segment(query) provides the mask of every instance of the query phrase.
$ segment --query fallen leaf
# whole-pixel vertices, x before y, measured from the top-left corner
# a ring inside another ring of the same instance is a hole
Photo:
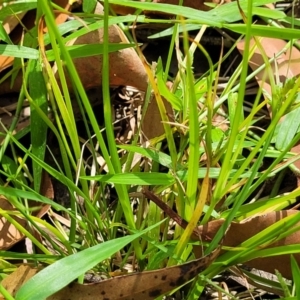
[[[21,286],[38,272],[38,269],[34,268],[29,267],[31,266],[26,265],[22,265],[18,267],[18,269],[2,280],[1,284],[13,297]]]
[[[24,235],[2,215],[0,217],[0,249],[2,250],[6,250],[8,249],[18,242],[24,239]],[[2,196],[0,196],[0,209],[5,212],[9,212],[16,211],[15,209],[10,203],[7,199]],[[12,218],[18,222],[21,226],[25,227],[26,223],[26,221],[25,220],[18,217],[14,216],[11,215]]]
[[[295,210],[285,210],[283,211],[273,212],[257,216],[240,223],[232,222],[223,239],[223,246],[236,247],[248,239],[252,237],[273,224],[293,214],[299,214],[300,212]],[[268,272],[273,273],[276,268],[285,278],[292,279],[290,259],[290,255],[281,255],[279,256],[258,258],[247,262],[245,264],[251,267]],[[224,222],[224,219],[218,219],[210,222],[204,226],[200,226],[197,230],[202,240],[208,242],[212,240],[221,226]],[[267,247],[268,248],[297,244],[300,244],[300,232],[298,231],[275,243]],[[198,246],[194,247],[195,256],[198,257],[202,255],[202,247]],[[300,265],[300,254],[293,255]],[[199,240],[199,236],[194,235],[192,239]]]
[[[146,91],[148,83],[148,79],[143,65],[135,50],[130,48],[115,52],[109,54],[109,80],[110,86],[132,86],[142,91]],[[102,75],[103,55],[96,55],[98,56],[93,56],[81,58],[75,58],[74,63],[80,78],[85,89],[101,86],[102,84]],[[71,42],[75,45],[86,44],[103,44],[103,28],[88,33]],[[112,43],[130,43],[129,42],[120,28],[116,25],[109,26],[109,42]]]
[[[63,300],[68,299],[79,300],[83,299],[88,300],[106,300],[147,300],[154,299],[182,285],[195,277],[209,265],[215,258],[218,255],[219,249],[216,249],[211,255],[197,259],[181,265],[152,271],[147,271],[124,276],[115,277],[95,284],[82,285],[75,283],[68,286],[52,296],[47,298],[47,300]]]
[[[146,113],[143,119],[142,128],[143,133],[147,139],[148,140],[158,137],[164,134],[165,132],[157,102],[156,98],[152,95],[149,103],[147,109]],[[162,97],[163,102],[168,116],[173,116],[174,114],[171,104]]]

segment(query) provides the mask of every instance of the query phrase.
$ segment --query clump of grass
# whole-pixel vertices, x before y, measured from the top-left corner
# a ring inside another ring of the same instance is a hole
[[[159,61],[155,76],[150,67],[146,66],[149,77],[149,89],[153,89],[163,122],[165,134],[159,138],[152,139],[149,146],[139,143],[139,129],[130,145],[116,145],[112,121],[109,82],[109,60],[108,21],[123,23],[124,17],[110,17],[105,13],[101,23],[89,13],[77,15],[92,28],[104,27],[103,60],[103,80],[102,84],[105,128],[105,136],[99,126],[85,90],[82,85],[62,35],[77,36],[84,32],[84,22],[71,22],[68,29],[55,25],[52,5],[44,0],[36,4],[38,20],[43,19],[49,30],[46,36],[37,26],[24,36],[24,44],[30,41],[32,34],[39,41],[31,46],[35,57],[29,56],[28,48],[24,49],[22,58],[29,58],[28,63],[20,62],[24,80],[18,103],[20,109],[25,98],[31,103],[31,146],[27,147],[9,131],[1,148],[2,174],[3,181],[0,191],[18,210],[20,217],[27,220],[30,230],[20,227],[20,231],[31,240],[39,254],[14,253],[2,251],[2,258],[7,259],[22,258],[35,263],[50,264],[38,276],[39,281],[32,281],[23,286],[17,297],[44,297],[53,293],[76,278],[82,283],[84,273],[93,268],[97,271],[112,271],[109,261],[117,251],[121,258],[121,269],[127,262],[129,256],[134,256],[133,269],[151,270],[182,263],[195,257],[190,239],[194,228],[213,219],[224,218],[224,223],[214,238],[205,249],[206,254],[212,253],[218,246],[231,222],[263,212],[287,208],[299,195],[298,189],[291,192],[289,196],[273,194],[271,199],[251,199],[251,195],[267,180],[290,166],[298,157],[289,152],[299,139],[297,130],[284,145],[277,133],[280,119],[297,109],[296,101],[298,94],[300,80],[295,78],[292,85],[286,83],[282,88],[272,81],[273,98],[263,100],[260,87],[248,115],[243,110],[246,86],[258,71],[248,74],[248,65],[254,50],[250,45],[250,37],[255,36],[281,37],[282,32],[291,42],[297,32],[293,29],[252,25],[252,16],[254,12],[275,20],[279,18],[275,11],[255,9],[262,1],[242,1],[223,5],[208,12],[201,12],[178,6],[171,6],[142,2],[113,0],[109,2],[130,6],[147,11],[173,12],[185,18],[162,20],[144,18],[144,22],[164,22],[173,26],[164,33],[171,34],[170,52],[165,69]],[[225,61],[227,55],[221,55],[218,63],[214,65],[209,54],[201,44],[201,39],[208,26],[225,28],[245,35],[245,49],[242,61],[231,76],[224,91],[218,96],[217,90],[221,64]],[[219,257],[190,284],[186,299],[198,299],[207,284],[213,284],[213,278],[229,268],[256,256],[262,240],[268,245],[281,232],[278,224],[268,231],[257,235],[246,241],[243,248],[235,252],[229,251]],[[70,195],[70,207],[66,208],[41,195],[42,169],[66,186]],[[155,204],[147,201],[141,191],[147,186],[189,223],[185,230],[176,225],[170,241],[169,236],[170,219],[163,220],[161,212]],[[71,78],[76,99],[86,115],[87,139],[83,145],[78,133],[71,98],[66,79],[66,71]],[[179,70],[170,93],[164,88],[174,46],[179,44],[179,36],[182,31],[183,53],[177,50]],[[60,154],[60,162],[52,166],[44,160],[46,151],[47,131],[56,137]],[[196,49],[202,51],[208,61],[209,71],[195,80],[192,66],[193,54]],[[258,120],[257,113],[267,104],[272,108],[272,117],[267,127],[260,135],[254,133],[253,126]],[[57,266],[71,270],[78,267],[79,261],[82,267],[78,273],[63,273],[65,281],[40,288],[40,282],[57,275]],[[35,216],[28,200],[34,200],[41,204],[51,204],[50,223]],[[52,72],[49,55],[45,48],[47,44],[51,45],[51,50],[59,72],[59,84]],[[224,106],[223,116],[228,128],[224,131],[214,124],[214,118]],[[166,115],[161,95],[171,104],[174,110],[174,121],[170,122]],[[113,187],[117,196],[117,204],[112,207],[105,193],[106,187]],[[90,149],[95,165],[87,165],[81,157],[84,146]],[[52,210],[62,211],[70,222],[67,228],[60,223]],[[96,156],[101,156],[107,164],[107,174],[99,174],[100,168],[96,162]],[[190,43],[187,29],[200,29],[197,37]],[[135,154],[141,155],[140,161],[132,170],[131,163]],[[9,146],[14,158],[4,165]],[[55,125],[49,120],[47,105],[51,108],[55,121]],[[24,176],[24,169],[28,174],[27,163],[32,165],[32,176]],[[264,168],[265,157],[273,158],[271,164]],[[34,236],[32,232],[38,232],[47,246]],[[242,19],[243,13],[246,17],[243,24],[230,24]],[[267,68],[271,62],[266,60],[259,70]],[[127,22],[134,22],[137,16],[127,17]],[[295,216],[291,221],[291,226],[297,222],[299,217]],[[33,80],[40,83],[38,90],[32,84]],[[138,204],[137,213],[133,208],[133,200]],[[2,216],[15,223],[8,213]],[[108,12],[108,1],[104,1],[105,12]],[[122,149],[124,157],[120,159],[118,149]],[[101,250],[101,256],[91,254]],[[294,274],[298,272],[293,260]],[[274,139],[281,147],[274,147]],[[260,47],[257,38],[255,47]],[[8,181],[11,187],[3,186]],[[127,25],[122,24],[125,31]]]

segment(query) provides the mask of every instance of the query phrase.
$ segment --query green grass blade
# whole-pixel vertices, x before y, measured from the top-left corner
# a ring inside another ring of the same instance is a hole
[[[31,97],[38,107],[39,106],[44,113],[47,114],[48,105],[47,96],[47,91],[42,73],[41,63],[37,60],[30,60],[28,67],[30,71],[28,78],[30,97],[28,94],[28,98]],[[31,131],[30,129],[32,149],[32,153],[40,159],[44,161],[45,152],[46,148],[47,130],[48,127],[34,107],[31,105],[30,123]],[[39,192],[41,183],[42,171],[42,167],[35,161],[33,161],[33,169],[34,187],[35,191]]]
[[[92,247],[75,254],[71,255],[56,262],[44,269],[24,284],[19,290],[16,295],[16,300],[39,300],[44,299],[58,291],[64,287],[82,274],[89,270],[102,261],[108,258],[128,244],[162,223],[162,221],[138,233],[109,241]]]
[[[9,56],[27,59],[38,59],[39,55],[39,54],[38,50],[29,47],[14,45],[0,45],[0,52],[2,56]]]

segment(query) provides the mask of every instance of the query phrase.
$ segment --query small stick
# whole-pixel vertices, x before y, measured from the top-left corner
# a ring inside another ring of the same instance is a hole
[[[172,219],[178,224],[181,228],[186,229],[188,222],[182,218],[174,211],[167,205],[158,197],[153,193],[148,190],[149,189],[144,188],[142,191],[142,192],[145,196],[147,198],[152,201],[159,207]],[[194,228],[193,232],[197,237],[200,237],[201,234],[198,228]]]

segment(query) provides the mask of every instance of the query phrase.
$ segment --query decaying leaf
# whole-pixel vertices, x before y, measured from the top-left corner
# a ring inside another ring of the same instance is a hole
[[[20,241],[24,238],[24,235],[13,225],[1,214],[0,219],[0,249],[2,250],[6,250],[13,246],[15,244]],[[0,196],[0,208],[2,212],[3,210],[3,214],[7,212],[8,214],[13,211],[15,211],[14,207],[10,204],[7,199],[2,196]],[[21,226],[25,227],[26,222],[25,220],[15,216],[10,215],[13,219],[17,221]]]
[[[21,286],[38,272],[38,269],[34,268],[29,267],[31,266],[26,265],[22,265],[18,267],[18,269],[4,279],[1,283],[4,288],[14,297],[17,291]]]
[[[273,212],[263,215],[257,216],[240,223],[232,222],[224,238],[222,246],[234,247],[238,246],[245,241],[275,223],[293,214],[299,214],[299,211],[291,210]],[[292,279],[290,259],[290,255],[282,255],[279,256],[259,258],[246,263],[248,266],[268,272],[273,273],[276,268],[285,278]],[[198,228],[198,231],[203,241],[211,241],[225,220],[222,219],[212,221],[205,225]],[[294,244],[300,244],[300,232],[298,231],[275,243],[267,247],[268,248],[291,245]],[[202,256],[202,247],[196,245],[194,250],[196,257]],[[300,265],[300,254],[293,255]],[[199,236],[194,235],[193,239],[199,240]]]
[[[83,299],[88,300],[92,300],[96,299],[101,300],[141,300],[139,299],[147,300],[154,299],[163,294],[176,288],[189,281],[206,268],[215,258],[218,254],[219,248],[210,255],[181,265],[153,271],[149,271],[116,277],[94,284],[85,285],[75,284],[70,285],[54,295],[48,298],[48,300],[64,300],[69,298],[75,300],[79,300]]]

